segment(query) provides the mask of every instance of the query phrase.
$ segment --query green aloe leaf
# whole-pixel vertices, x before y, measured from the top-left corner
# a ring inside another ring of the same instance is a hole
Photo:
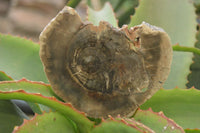
[[[67,6],[69,6],[73,8],[74,8],[82,1],[80,0],[70,0],[69,2],[68,0]]]
[[[108,3],[106,3],[103,8],[99,11],[96,11],[92,9],[89,6],[88,9],[88,21],[92,22],[93,24],[97,26],[98,24],[99,26],[99,22],[103,20],[104,21],[106,21],[110,23],[111,24],[113,25],[111,26],[118,27],[117,20],[116,20],[114,12],[110,4]]]
[[[2,71],[0,71],[0,81],[9,81],[14,80],[4,72]]]
[[[142,133],[136,129],[125,124],[121,122],[113,121],[106,121],[108,122],[104,122],[94,128],[91,132],[92,133]]]
[[[152,109],[145,110],[141,110],[139,109],[134,116],[134,119],[142,123],[147,126],[153,130],[157,133],[161,132],[176,133],[184,133],[184,130],[171,119],[167,118],[162,112],[156,113],[151,110]]]
[[[103,120],[101,121],[106,122],[119,122],[123,123],[128,126],[133,128],[140,132],[154,133],[154,131],[150,128],[143,124],[144,123],[139,122],[132,118],[123,118],[119,116],[115,118],[114,118],[110,116],[110,119],[106,120],[107,121]]]
[[[158,112],[160,113],[153,112],[151,108],[147,109],[149,110],[144,110],[138,109],[134,116],[134,118],[123,118],[119,116],[118,117],[114,119],[115,118],[110,117],[111,119],[117,121],[115,119],[119,120],[129,126],[133,127],[142,132],[154,132],[158,133],[162,132],[177,133],[184,133],[184,131],[182,127],[181,127],[177,124],[171,119],[167,118],[163,113],[164,112]]]
[[[189,88],[194,86],[195,88],[200,89],[200,55],[196,54],[194,54],[194,56],[193,61],[194,61],[192,65],[190,66],[191,72],[188,77],[189,82],[188,83],[187,85]],[[198,48],[200,48],[200,30],[199,30],[196,36],[197,42],[195,43],[195,47]]]
[[[41,82],[35,82],[29,81],[25,79],[21,79],[23,80],[15,81],[6,81],[0,82],[0,91],[6,92],[7,91],[13,91],[22,90],[22,89],[27,92],[30,93],[38,93],[43,95],[44,96],[51,97],[53,96],[59,99],[60,99],[53,91],[50,85],[45,84]],[[32,103],[28,102],[28,103],[34,112],[40,114],[44,111],[49,111],[49,108],[43,105],[38,104],[36,103]]]
[[[71,104],[67,103],[63,103],[59,101],[52,97],[51,98],[43,96],[40,94],[31,94],[26,92],[22,90],[17,90],[19,91],[12,91],[4,92],[0,91],[0,100],[4,100],[17,99],[31,102],[36,103],[43,104],[49,107],[54,109],[65,116],[67,119],[71,119],[77,126],[79,132],[84,133],[86,133],[90,131],[93,127],[94,123],[89,120],[84,114],[83,112],[80,112],[74,108],[73,108]]]
[[[32,42],[32,41],[17,37],[14,37],[10,35],[6,35],[0,34],[0,71],[3,71],[12,77],[13,79],[18,80],[23,78],[27,78],[28,80],[37,81],[42,81],[48,83],[48,81],[45,74],[43,70],[43,66],[40,60],[39,53],[39,45],[35,43]]]
[[[172,119],[178,124],[185,129],[188,128],[194,129],[195,128],[200,128],[200,124],[199,126],[200,120],[200,95],[200,91],[196,89],[179,89],[177,88],[173,89],[167,89],[169,90],[163,89],[159,90],[156,94],[153,95],[151,99],[150,99],[145,103],[141,106],[141,109],[146,110],[151,107],[154,112],[158,112],[162,111],[167,117]]]
[[[23,123],[23,119],[28,119],[28,117],[14,104],[10,101],[8,100],[0,100],[0,133],[11,133],[13,130],[15,126],[20,125]]]
[[[172,120],[166,117],[162,112],[156,113],[151,110],[152,109],[144,110],[139,109],[134,116],[134,118],[123,118],[119,116],[115,118],[114,118],[110,116],[109,115],[110,119],[104,120],[102,120],[102,123],[95,128],[93,129],[94,133],[98,133],[103,132],[107,133],[111,132],[115,132],[119,133],[124,132],[128,133],[137,132],[142,132],[155,133],[153,132],[159,133],[163,132],[170,133],[184,133],[184,129],[177,124]],[[134,129],[130,129],[131,126]],[[119,123],[123,123],[124,124],[119,124]],[[124,126],[127,125],[128,127]]]
[[[200,129],[185,129],[185,132],[188,133],[200,133]]]
[[[11,133],[14,127],[18,125],[21,125],[23,121],[23,119],[28,119],[28,117],[13,103],[9,100],[0,100],[0,132],[5,133]],[[4,73],[5,72],[0,71],[0,81],[8,80],[12,80],[13,79]]]
[[[141,24],[142,21],[145,21],[153,25],[155,25],[161,27],[168,33],[171,38],[172,44],[174,44],[178,43],[184,46],[188,46],[193,47],[195,42],[196,26],[196,17],[194,7],[192,3],[187,0],[141,0],[135,14],[134,15],[131,20],[129,27],[135,26],[136,25]],[[186,88],[187,78],[188,73],[189,75],[189,67],[192,62],[192,53],[174,52],[174,53],[170,76],[164,86],[164,88],[169,89],[179,86],[181,88]]]
[[[50,85],[48,84],[47,84],[40,82],[31,81],[24,79],[20,79],[22,80],[14,81],[4,81],[0,82],[0,91],[4,91],[4,92],[8,91],[12,91],[23,90],[29,93],[39,93],[43,95],[43,96],[52,97],[50,96],[55,96],[57,97],[55,93],[53,91]]]
[[[72,121],[66,118],[61,114],[57,112],[52,112],[48,113],[44,113],[41,115],[36,115],[30,120],[25,120],[23,124],[20,126],[15,128],[14,133],[77,133],[77,130]]]

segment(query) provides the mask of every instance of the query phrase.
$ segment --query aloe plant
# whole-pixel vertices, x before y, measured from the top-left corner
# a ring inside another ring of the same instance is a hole
[[[200,132],[199,127],[200,119],[200,92],[198,69],[200,67],[199,60],[200,50],[198,49],[199,45],[198,40],[195,45],[196,38],[199,40],[199,32],[196,31],[196,17],[195,6],[199,10],[199,2],[196,0],[194,4],[186,0],[141,0],[138,4],[136,10],[130,5],[130,1],[117,0],[118,4],[113,5],[106,3],[102,0],[101,2],[105,4],[99,12],[94,10],[90,1],[88,1],[88,5],[92,6],[88,8],[87,14],[88,21],[97,26],[101,20],[107,21],[115,27],[119,27],[117,17],[120,23],[126,22],[120,14],[120,9],[124,9],[124,5],[128,5],[133,13],[130,22],[128,26],[131,27],[139,24],[144,21],[163,28],[169,35],[173,44],[172,46],[174,51],[173,62],[170,75],[162,90],[161,89],[139,108],[133,116],[129,118],[119,116],[115,117],[109,116],[109,119],[87,117],[85,113],[74,108],[70,103],[66,103],[54,92],[45,75],[42,63],[39,56],[40,45],[29,40],[23,38],[0,34],[0,132],[8,133],[12,132],[21,133],[34,132],[32,133],[50,132],[99,133],[106,132],[104,133],[117,132],[121,133],[144,132],[172,132],[176,133],[183,132]],[[35,115],[32,119],[22,112],[12,101],[12,99],[17,99],[26,101],[34,111]],[[78,0],[72,0],[67,5],[74,7],[81,1]],[[195,86],[196,88],[185,89],[189,87]],[[126,15],[131,10],[125,10]],[[113,11],[112,6],[114,6],[115,12]],[[192,58],[194,53],[196,58]]]

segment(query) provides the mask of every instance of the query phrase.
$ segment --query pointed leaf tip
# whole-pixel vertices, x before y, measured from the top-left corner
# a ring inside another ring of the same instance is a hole
[[[0,71],[0,81],[9,81],[13,80],[12,77],[8,76],[4,71]]]

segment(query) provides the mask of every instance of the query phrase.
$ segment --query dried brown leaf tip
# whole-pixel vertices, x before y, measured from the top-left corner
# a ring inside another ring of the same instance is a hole
[[[55,92],[67,102],[70,102],[76,108],[87,113],[88,116],[95,117],[108,117],[108,115],[116,116],[119,114],[122,116],[131,116],[139,106],[152,96],[158,89],[160,89],[167,78],[169,73],[172,57],[172,50],[170,40],[167,34],[163,30],[145,23],[143,23],[128,30],[126,26],[119,29],[113,27],[108,23],[103,21],[97,26],[90,24],[84,24],[75,10],[69,7],[65,7],[46,27],[40,35],[40,43],[41,45],[40,54],[45,70],[47,76]]]

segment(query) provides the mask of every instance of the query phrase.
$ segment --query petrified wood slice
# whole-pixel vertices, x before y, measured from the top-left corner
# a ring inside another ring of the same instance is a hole
[[[115,116],[119,114],[122,116],[131,116],[139,106],[152,96],[157,90],[161,88],[169,73],[172,56],[172,50],[169,37],[162,29],[152,26],[146,23],[134,27],[128,30],[126,26],[120,29],[115,28],[106,22],[100,22],[99,26],[94,26],[91,24],[84,24],[75,10],[69,7],[65,7],[46,27],[40,36],[40,43],[41,45],[40,54],[48,79],[56,93],[67,102],[70,102],[76,108],[87,113],[88,116],[95,117],[106,117],[109,115]]]

